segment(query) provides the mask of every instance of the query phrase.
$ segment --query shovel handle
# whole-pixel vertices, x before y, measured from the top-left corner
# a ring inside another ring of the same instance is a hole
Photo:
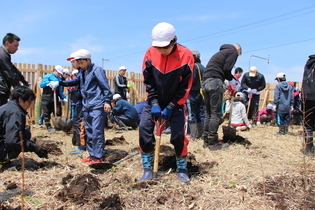
[[[53,89],[54,95],[54,115],[56,119],[57,116],[57,95],[56,88]]]
[[[153,178],[156,178],[157,176],[157,175],[159,160],[160,147],[161,141],[161,135],[164,128],[164,126],[166,122],[167,121],[162,118],[159,118],[155,120],[154,121],[156,129],[155,137],[156,141],[154,155],[154,159],[153,174]]]

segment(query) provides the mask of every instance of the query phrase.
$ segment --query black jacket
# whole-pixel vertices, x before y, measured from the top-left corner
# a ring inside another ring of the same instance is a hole
[[[21,152],[20,137],[20,131],[22,131],[24,140],[24,146],[25,152],[31,152],[35,151],[36,144],[32,141],[30,141],[30,133],[25,131],[26,129],[26,116],[27,112],[19,106],[17,102],[12,100],[7,101],[9,102],[0,107],[0,144],[5,144],[6,149],[10,155],[9,159],[10,158],[14,158],[18,156]],[[1,150],[0,153],[4,153]]]
[[[118,74],[114,78],[114,85],[115,91],[114,89],[115,94],[120,94],[121,97],[126,100],[127,99],[126,95],[127,81],[126,77]]]
[[[249,72],[246,72],[243,76],[241,83],[242,88],[246,89],[250,88],[252,89],[256,89],[258,91],[263,91],[261,90],[265,89],[266,85],[265,79],[263,74],[259,73],[258,73],[256,77],[251,77],[249,76]]]
[[[315,73],[314,75],[315,67],[315,53],[314,55],[310,55],[308,59],[304,68],[304,71],[302,83],[302,100],[310,100],[315,101]]]
[[[222,80],[223,81],[226,79],[230,81],[234,78],[232,74],[231,75],[231,71],[236,62],[238,57],[238,53],[236,47],[230,44],[225,44],[220,47],[220,51],[213,55],[210,59],[207,65],[203,76],[203,80],[205,80],[208,78],[218,78]]]
[[[25,79],[24,77],[19,70],[15,67],[11,61],[11,56],[4,48],[4,46],[1,46],[0,49],[0,94],[9,96],[11,87],[20,86],[20,80],[23,84],[27,85],[28,83]]]

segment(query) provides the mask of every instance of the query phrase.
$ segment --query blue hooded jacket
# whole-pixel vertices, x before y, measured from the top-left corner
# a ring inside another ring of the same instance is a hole
[[[277,113],[280,114],[285,114],[290,113],[291,107],[292,105],[293,107],[294,100],[293,93],[292,95],[293,89],[293,87],[285,81],[281,81],[275,88],[274,95],[274,103],[277,107]]]

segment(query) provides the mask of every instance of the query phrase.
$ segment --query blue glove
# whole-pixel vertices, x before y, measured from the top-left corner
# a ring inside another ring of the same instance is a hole
[[[162,116],[161,114],[162,118],[163,118],[167,120],[170,119],[170,118],[175,107],[176,106],[172,103],[168,103],[170,104],[162,111]]]
[[[161,109],[158,103],[152,103],[151,112],[152,116],[155,117],[160,117],[161,115]]]

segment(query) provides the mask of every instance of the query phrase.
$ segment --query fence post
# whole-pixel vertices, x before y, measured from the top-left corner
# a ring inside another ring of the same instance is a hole
[[[36,101],[35,104],[35,122],[37,122],[37,119],[41,116],[42,112],[42,108],[41,104],[42,98],[42,90],[39,86],[40,83],[42,79],[43,73],[43,66],[42,64],[38,64],[37,75],[35,86]]]

